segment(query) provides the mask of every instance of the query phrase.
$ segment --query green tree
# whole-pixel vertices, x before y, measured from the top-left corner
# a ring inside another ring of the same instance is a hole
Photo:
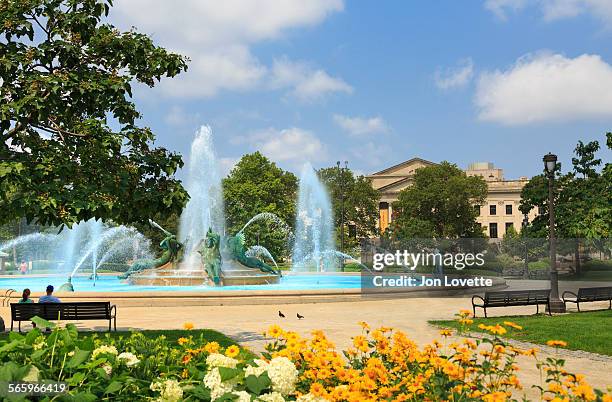
[[[293,173],[283,170],[260,153],[257,152],[243,156],[222,183],[225,202],[227,232],[232,235],[239,231],[254,215],[264,212],[274,213],[290,226],[294,227],[297,185],[298,179]],[[282,259],[288,255],[287,236],[283,231],[276,229],[269,222],[261,221],[249,226],[245,232],[247,242],[247,246],[256,245],[259,238],[259,244],[267,248],[275,258]]]
[[[18,217],[25,217],[45,225],[68,225],[95,217],[122,223],[143,222],[158,211],[165,214],[179,213],[189,197],[173,174],[183,165],[181,157],[162,148],[152,148],[154,136],[149,128],[137,126],[136,120],[141,116],[132,100],[132,83],[153,86],[164,76],[173,77],[186,69],[186,58],[154,45],[149,37],[133,30],[122,32],[104,21],[112,4],[111,0],[0,0],[0,26],[3,34],[0,43],[0,85],[2,100],[0,104],[0,224]]]
[[[378,202],[380,198],[379,192],[373,188],[369,179],[364,176],[355,176],[352,170],[335,167],[330,167],[318,170],[318,175],[326,186],[330,194],[335,223],[337,244],[340,245],[342,212],[344,210],[344,228],[345,250],[359,245],[359,239],[377,235]],[[349,225],[354,225],[355,229],[354,237],[349,230]]]
[[[612,179],[611,175],[612,165],[608,162],[600,172],[601,159],[597,159],[595,154],[600,149],[599,141],[594,141],[584,144],[581,140],[574,150],[576,157],[572,158],[572,171],[563,174],[559,163],[555,176],[554,204],[555,208],[555,231],[560,244],[559,253],[574,251],[576,258],[576,270],[580,270],[578,254],[580,241],[584,241],[589,245],[600,248],[603,243],[605,247],[609,247],[609,243],[600,241],[610,237],[612,226]],[[532,178],[522,191],[520,209],[524,214],[537,207],[539,214],[530,224],[524,235],[531,237],[548,237],[549,223],[548,200],[548,178],[543,174]],[[612,149],[612,133],[607,133],[607,146]]]
[[[447,162],[443,162],[438,165],[424,167],[416,170],[412,185],[401,191],[397,201],[393,203],[393,209],[398,214],[391,227],[391,236],[398,239],[413,237],[442,238],[450,239],[472,237],[483,237],[482,229],[476,221],[478,213],[474,206],[484,204],[487,193],[487,185],[481,177],[477,176],[470,177],[455,165]]]

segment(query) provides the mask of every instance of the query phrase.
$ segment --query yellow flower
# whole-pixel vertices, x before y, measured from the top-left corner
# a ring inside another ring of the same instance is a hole
[[[182,337],[178,339],[178,344],[182,346],[183,345],[187,343],[189,343],[189,339],[187,338]]]
[[[190,322],[186,322],[183,324],[183,328],[186,330],[192,330],[194,328],[194,324]]]
[[[216,353],[219,351],[220,347],[220,345],[216,342],[209,342],[204,346],[204,350],[209,354]]]
[[[369,324],[363,321],[361,321],[357,323],[362,327],[362,329],[366,330],[370,329],[370,328]]]
[[[518,330],[522,330],[523,328],[523,327],[513,322],[508,321],[504,321],[504,325],[511,327]]]
[[[225,352],[225,355],[232,358],[237,356],[239,354],[240,350],[238,346],[236,345],[232,345],[228,347]]]
[[[186,379],[189,375],[189,373],[188,369],[184,369],[181,374],[181,378]]]
[[[268,335],[274,338],[279,338],[283,335],[284,331],[277,325],[273,325],[269,327],[268,331]]]
[[[440,331],[440,335],[446,337],[450,336],[452,335],[452,331],[448,329],[444,329]]]
[[[354,337],[353,342],[354,346],[359,350],[363,352],[367,352],[369,348],[369,346],[367,340],[364,336],[359,335],[359,336]]]
[[[549,340],[548,342],[547,340],[547,345],[553,347],[566,347],[567,345],[568,344],[564,341],[560,340]]]

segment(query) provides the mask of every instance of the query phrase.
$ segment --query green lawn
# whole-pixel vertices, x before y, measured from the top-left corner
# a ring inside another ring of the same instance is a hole
[[[607,271],[590,271],[584,272],[579,275],[567,275],[559,276],[559,280],[566,281],[612,281],[612,269]],[[605,286],[605,284],[601,284],[601,286]]]
[[[522,326],[524,330],[516,330],[509,327],[504,337],[539,344],[545,344],[549,340],[562,340],[568,343],[567,349],[587,351],[612,356],[612,310],[565,314],[551,317],[545,314],[529,316],[511,316],[487,318],[475,318],[474,323],[470,327],[470,331],[479,332],[487,332],[477,328],[479,323],[483,323],[487,325],[503,324],[504,321],[510,321]],[[455,321],[430,321],[430,324],[442,327],[459,329],[460,325]]]

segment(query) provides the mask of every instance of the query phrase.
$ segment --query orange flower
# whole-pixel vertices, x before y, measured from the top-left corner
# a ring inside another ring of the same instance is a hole
[[[522,330],[523,328],[523,327],[513,322],[508,321],[504,321],[504,325],[518,330]]]
[[[193,357],[189,354],[188,354],[184,356],[183,355],[182,362],[184,364],[188,364],[192,358]]]
[[[440,331],[440,335],[444,337],[447,337],[452,335],[452,331],[448,329],[444,329]]]
[[[183,328],[186,330],[192,330],[194,328],[194,324],[190,322],[186,322],[183,324]]]
[[[549,340],[548,342],[547,340],[547,345],[553,347],[565,347],[567,346],[567,342],[560,340]]]

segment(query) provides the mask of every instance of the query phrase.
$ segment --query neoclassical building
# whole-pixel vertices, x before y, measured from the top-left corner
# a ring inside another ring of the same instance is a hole
[[[503,170],[488,162],[471,163],[465,173],[470,176],[482,176],[488,186],[488,194],[484,205],[480,206],[480,213],[477,220],[483,227],[486,234],[493,239],[502,238],[511,225],[519,233],[524,216],[519,211],[520,196],[522,188],[528,181],[527,177],[522,177],[516,180],[506,180],[503,176]],[[379,227],[382,233],[394,219],[392,203],[397,200],[400,191],[411,185],[414,172],[421,167],[435,165],[436,163],[419,158],[413,158],[406,161],[367,176],[371,179],[374,188],[380,191],[381,195],[379,206]],[[535,210],[529,214],[530,221],[535,216]]]

